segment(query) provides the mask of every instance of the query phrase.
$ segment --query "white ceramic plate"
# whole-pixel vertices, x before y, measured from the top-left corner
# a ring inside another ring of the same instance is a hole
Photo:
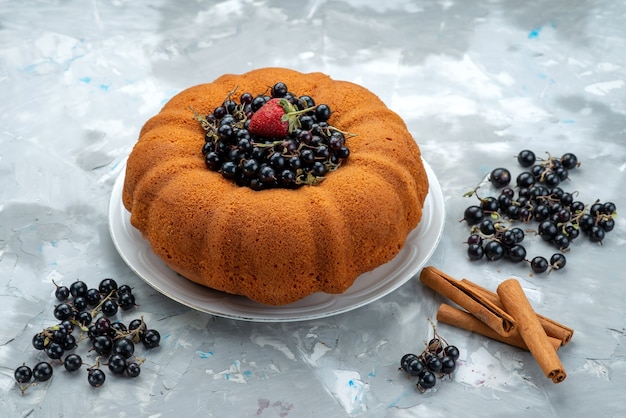
[[[339,295],[316,293],[294,303],[280,307],[264,305],[252,301],[245,297],[233,295],[207,288],[184,278],[165,265],[151,250],[149,243],[141,237],[141,233],[130,224],[130,215],[122,203],[122,194],[125,172],[124,166],[113,188],[109,206],[109,227],[113,242],[121,257],[137,275],[162,294],[186,306],[214,315],[241,320],[271,322],[284,322],[305,320],[326,317],[349,311],[370,303],[392,292],[409,280],[423,267],[434,251],[442,234],[444,222],[444,203],[442,191],[434,172],[428,164],[424,162],[430,186],[423,210],[423,217],[418,227],[409,234],[405,246],[395,258],[374,270],[361,275],[347,291]]]

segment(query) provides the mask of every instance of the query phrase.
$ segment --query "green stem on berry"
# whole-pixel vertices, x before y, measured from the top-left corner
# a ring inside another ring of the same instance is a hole
[[[95,359],[95,364],[90,366],[88,365],[84,365],[88,367],[87,370],[89,371],[94,369],[98,369],[100,366],[100,362],[101,356],[97,356]],[[91,351],[90,349],[89,351]]]
[[[301,185],[317,185],[321,183],[321,182],[325,180],[325,177],[321,177],[315,176],[309,172],[307,172],[305,176],[305,174],[298,175],[295,180],[296,184]]]
[[[214,126],[206,119],[206,115],[201,114],[197,112],[196,111],[192,106],[189,106],[190,110],[194,113],[194,117],[199,123],[203,129],[203,130],[208,131],[212,128],[214,129]]]
[[[134,355],[133,354],[133,359],[136,363],[140,365],[144,363],[147,359],[142,357],[138,357]]]
[[[82,332],[86,332],[88,331],[88,327],[87,327],[79,322],[79,321],[75,319],[71,319],[70,322],[75,326],[79,327],[79,328]]]
[[[138,343],[139,341],[139,333],[143,331],[146,325],[144,319],[143,314],[140,318],[141,321],[140,326],[131,331],[129,331],[128,335],[130,336],[134,343]]]
[[[477,192],[480,188],[482,185],[482,183],[481,183],[473,189],[463,194],[463,197],[471,197],[475,195],[477,196]]]
[[[233,90],[228,93],[227,92],[226,99],[226,100],[230,100],[231,96],[234,95],[238,88],[238,86],[236,85]]]
[[[244,127],[245,123],[247,120],[246,114],[243,109],[244,109],[244,105],[241,104],[236,106],[234,112],[233,110],[233,115],[237,121],[237,122],[232,125],[240,128],[240,129]]]
[[[281,140],[276,140],[278,141],[273,141],[269,143],[260,143],[252,141],[251,142],[252,145],[259,148],[270,148],[281,144],[285,141]]]
[[[326,136],[330,136],[332,134],[332,130],[340,133],[343,134],[346,139],[358,136],[358,134],[354,134],[346,131],[343,131],[333,126],[328,126],[327,128],[326,126],[324,133]]]
[[[424,341],[426,348],[423,353],[423,354],[428,351],[437,351],[441,347],[442,349],[449,345],[445,339],[437,332],[437,328],[432,319],[428,318],[428,320],[433,330],[433,337],[431,341],[434,339],[436,340],[434,348],[431,346],[429,342]]]
[[[328,161],[324,163],[325,168],[326,166],[327,171],[336,171],[341,165],[341,163],[332,163]]]
[[[20,391],[22,396],[24,396],[27,389],[33,386],[37,386],[37,382],[32,382],[25,385],[24,384],[20,382],[19,385]]]
[[[106,301],[112,298],[112,296],[115,292],[115,290],[112,291],[108,293],[106,297],[101,300],[99,304],[95,307],[93,309],[90,313],[93,318],[95,318],[98,311]]]

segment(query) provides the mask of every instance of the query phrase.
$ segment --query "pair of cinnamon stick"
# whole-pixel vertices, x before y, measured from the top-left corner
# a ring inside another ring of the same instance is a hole
[[[563,345],[567,344],[572,338],[573,330],[568,327],[534,312],[518,281],[514,279],[506,280],[499,285],[496,294],[466,279],[457,280],[433,267],[425,267],[419,276],[422,283],[456,303],[467,311],[442,303],[437,314],[438,321],[462,328],[514,346],[529,350],[540,366],[545,375],[555,383],[565,380],[566,374],[556,352]]]

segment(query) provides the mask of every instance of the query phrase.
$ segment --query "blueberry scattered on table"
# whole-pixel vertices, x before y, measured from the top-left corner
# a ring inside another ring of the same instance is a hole
[[[575,154],[568,152],[559,157],[549,156],[544,159],[538,158],[532,150],[521,150],[515,158],[525,170],[516,177],[515,186],[510,185],[512,178],[509,169],[500,167],[493,170],[487,179],[499,193],[495,196],[479,196],[480,185],[464,195],[468,197],[475,196],[479,201],[465,208],[462,220],[470,227],[470,234],[466,242],[468,258],[472,261],[484,259],[491,261],[503,259],[516,263],[527,262],[534,273],[543,273],[564,268],[566,264],[565,253],[569,252],[572,242],[582,234],[592,242],[602,244],[607,234],[614,228],[617,209],[615,203],[598,200],[589,205],[577,200],[578,192],[566,192],[561,186],[563,182],[570,180],[569,173],[581,165]],[[558,251],[548,258],[541,255],[528,259],[524,239],[529,233],[533,233]],[[533,223],[538,224],[534,229],[530,228]]]
[[[457,365],[457,361],[460,355],[459,349],[456,346],[448,344],[446,340],[438,334],[435,326],[431,320],[431,325],[434,331],[434,335],[420,354],[409,353],[402,356],[399,369],[407,373],[410,378],[417,377],[416,389],[422,394],[435,386],[437,381],[437,377],[442,378],[446,376],[450,376],[456,369]]]
[[[54,294],[59,303],[54,307],[53,315],[60,322],[44,329],[35,334],[32,339],[32,346],[47,357],[47,361],[41,361],[31,368],[25,363],[15,369],[14,376],[22,394],[31,386],[50,380],[53,374],[54,365],[62,364],[67,372],[73,373],[87,366],[87,382],[94,387],[101,387],[107,378],[102,366],[107,366],[110,372],[120,376],[134,378],[140,375],[141,365],[146,359],[135,356],[135,345],[141,342],[145,349],[153,349],[159,346],[161,338],[157,330],[148,328],[143,317],[133,319],[127,325],[120,321],[111,321],[120,307],[124,312],[136,307],[135,297],[130,286],[126,285],[119,286],[113,278],[102,279],[97,288],[89,288],[85,282],[77,280],[68,287],[54,283],[56,288]],[[89,345],[88,353],[94,352],[97,356],[92,365],[86,365],[82,357],[75,350],[84,341]]]

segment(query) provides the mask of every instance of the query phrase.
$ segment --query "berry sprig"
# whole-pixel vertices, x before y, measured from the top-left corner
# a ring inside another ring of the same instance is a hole
[[[266,92],[254,96],[248,92],[241,93],[238,103],[233,97],[236,89],[229,93],[223,103],[208,114],[201,114],[192,109],[195,117],[205,132],[205,140],[202,151],[207,167],[239,185],[258,190],[273,188],[295,188],[305,185],[319,185],[328,173],[339,168],[351,154],[345,140],[353,135],[340,130],[327,123],[332,113],[327,104],[316,104],[313,98],[307,95],[298,96],[289,91],[284,82],[278,82]]]
[[[53,369],[49,362],[41,361],[35,365],[32,369],[25,364],[16,368],[14,372],[14,378],[18,383],[22,396],[28,388],[42,382],[48,381],[53,376]],[[32,383],[31,380],[35,380]]]
[[[142,316],[131,321],[126,326],[123,322],[110,320],[118,313],[118,308],[127,311],[137,306],[131,286],[125,285],[118,286],[115,280],[108,278],[100,281],[98,288],[88,288],[85,282],[78,280],[72,283],[69,287],[56,284],[55,295],[60,304],[56,305],[53,313],[59,323],[44,329],[33,336],[32,344],[35,349],[46,354],[47,360],[38,362],[32,369],[24,363],[15,369],[14,376],[23,395],[29,387],[51,379],[53,372],[53,365],[61,363],[68,372],[76,372],[83,366],[87,366],[87,380],[91,386],[98,387],[105,383],[106,375],[100,364],[108,367],[109,371],[115,375],[133,378],[139,376],[144,359],[135,355],[135,345],[141,343],[147,349],[158,347],[160,342],[160,334],[157,330],[148,328]],[[73,351],[86,339],[91,343],[87,351],[87,356],[94,351],[97,356],[93,365],[84,365],[82,356]]]
[[[607,233],[613,230],[617,209],[614,203],[597,201],[588,206],[577,199],[578,192],[566,192],[559,186],[561,182],[570,179],[569,172],[581,165],[574,153],[565,153],[559,159],[550,155],[545,159],[538,159],[531,150],[524,150],[517,154],[517,161],[524,167],[530,167],[530,171],[524,171],[517,176],[515,189],[509,186],[512,177],[509,170],[501,167],[494,169],[486,180],[501,192],[496,196],[479,197],[478,191],[484,184],[479,185],[463,196],[469,197],[476,196],[480,202],[465,209],[463,219],[470,227],[470,236],[467,241],[467,253],[470,260],[474,261],[485,258],[489,261],[494,261],[504,258],[514,262],[527,262],[535,273],[551,272],[565,267],[566,261],[565,255],[570,249],[571,243],[582,233],[588,237],[591,242],[602,243]],[[522,243],[525,233],[533,233],[554,246],[559,252],[553,254],[549,260],[542,256],[537,256],[528,261],[526,251]],[[536,221],[538,227],[522,229],[511,225],[520,221],[524,226]]]
[[[459,351],[457,347],[449,344],[439,335],[433,322],[429,319],[434,335],[427,344],[425,341],[425,347],[419,355],[412,353],[405,354],[401,359],[399,369],[407,373],[409,378],[417,377],[416,387],[419,392],[423,393],[436,385],[437,377],[441,379],[452,374],[456,368],[458,359],[460,355]]]

